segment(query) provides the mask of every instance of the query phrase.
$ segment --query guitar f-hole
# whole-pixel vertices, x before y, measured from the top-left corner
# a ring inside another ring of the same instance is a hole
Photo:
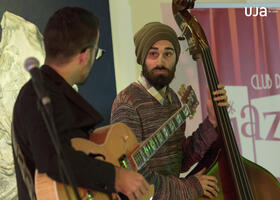
[[[102,154],[96,154],[90,153],[88,156],[95,159],[99,157],[100,157],[104,160],[106,160],[106,157]]]

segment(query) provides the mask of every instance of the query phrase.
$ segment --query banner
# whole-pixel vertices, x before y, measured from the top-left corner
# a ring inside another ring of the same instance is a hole
[[[230,106],[228,110],[237,143],[241,154],[246,158],[260,165],[268,170],[280,180],[280,160],[278,159],[280,151],[280,71],[279,63],[280,49],[280,9],[265,8],[261,8],[199,9],[192,9],[191,11],[203,28],[208,40],[212,56],[220,82],[225,85],[228,94]],[[202,118],[207,117],[206,103],[207,97],[205,77],[202,64],[193,64],[190,60],[189,52],[182,52],[177,69],[181,73],[175,78],[180,80],[177,80],[173,83],[173,87],[177,88],[179,83],[189,82],[198,86],[202,114]],[[163,21],[173,27],[180,36],[180,32],[170,10],[171,4],[162,4]],[[182,43],[182,50],[187,49],[187,45]]]
[[[252,15],[248,16],[245,8],[235,9],[197,9],[192,12],[203,28],[207,36],[215,66],[220,82],[227,86],[230,106],[228,110],[240,152],[243,156],[267,169],[280,179],[280,160],[275,158],[279,157],[280,150],[280,81],[280,69],[279,65],[280,45],[280,10],[274,9],[267,9],[267,15],[252,16],[260,12],[257,8],[252,9]],[[204,90],[205,81],[202,67],[200,66],[198,70],[200,85],[200,91]],[[201,99],[202,105],[205,104],[206,94],[201,92]],[[207,114],[205,107],[203,109],[203,117]]]

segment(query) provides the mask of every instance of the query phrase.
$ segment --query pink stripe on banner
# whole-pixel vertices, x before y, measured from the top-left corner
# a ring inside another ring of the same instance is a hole
[[[260,58],[259,50],[260,52],[259,42],[258,38],[259,36],[258,32],[257,19],[255,16],[253,19],[253,27],[254,37],[253,35],[254,43],[254,48],[253,48],[255,52],[255,62],[256,66],[255,71],[256,69],[256,74],[258,74],[258,77],[261,73]],[[261,90],[257,90],[258,96],[261,96],[262,95],[262,91]]]
[[[255,56],[256,70],[257,74],[260,74],[261,70],[260,72],[260,57],[259,52],[258,37],[257,19],[255,18],[253,18],[253,23],[254,39],[254,44]]]
[[[209,43],[210,43],[211,54],[213,59],[213,61],[216,71],[216,72],[219,77],[219,66],[217,60],[216,44],[215,35],[215,31],[213,15],[213,9],[211,8],[209,13],[210,17],[209,16],[210,21],[210,25],[211,39]]]
[[[277,12],[275,16],[276,18],[276,23],[278,34],[278,46],[280,49],[280,11],[278,12]]]
[[[231,9],[228,9],[229,19],[228,17],[229,23],[230,33],[231,39],[232,51],[234,70],[235,78],[235,82],[237,85],[241,85],[242,84],[241,77],[240,62],[239,51],[238,38],[237,31],[236,16],[235,9]]]
[[[267,57],[267,53],[266,42],[264,28],[265,30],[264,25],[264,21],[263,17],[260,17],[261,29],[261,33],[262,43],[263,49],[264,63],[264,67],[265,73],[269,73],[268,64]]]

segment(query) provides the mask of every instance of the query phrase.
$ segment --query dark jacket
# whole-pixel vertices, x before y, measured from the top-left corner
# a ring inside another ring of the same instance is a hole
[[[115,191],[114,187],[115,177],[115,170],[112,164],[91,158],[82,152],[76,151],[71,147],[70,139],[76,137],[89,138],[89,132],[93,130],[96,124],[102,121],[101,115],[82,98],[60,75],[47,65],[43,65],[41,69],[44,85],[50,96],[53,109],[53,114],[55,123],[65,156],[69,159],[69,164],[72,173],[78,186],[88,188],[107,193],[111,193]],[[24,155],[26,160],[27,166],[33,177],[36,169],[41,173],[47,173],[47,175],[57,181],[62,182],[58,169],[57,156],[41,114],[38,108],[37,101],[37,97],[31,81],[28,81],[20,91],[15,104],[13,114],[13,120],[15,136]],[[27,191],[21,175],[19,171],[18,163],[15,161],[18,189],[19,200],[25,200],[29,199]]]

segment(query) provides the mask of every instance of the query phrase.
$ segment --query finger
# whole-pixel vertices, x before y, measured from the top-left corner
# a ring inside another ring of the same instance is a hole
[[[221,107],[226,107],[227,109],[230,105],[230,104],[222,102],[220,102],[216,104]]]
[[[225,87],[225,85],[223,84],[219,84],[216,86],[220,89]]]
[[[211,191],[212,193],[216,192],[215,193],[219,192],[219,187],[218,189],[217,181],[213,179],[212,181],[208,181],[206,186],[207,190]]]
[[[218,96],[213,98],[215,102],[216,101],[227,101],[227,96],[223,95],[224,96]]]
[[[122,200],[120,196],[118,194],[117,196],[117,200]]]
[[[213,91],[213,93],[212,93],[214,96],[219,95],[226,94],[227,93],[225,89],[221,89]]]
[[[138,200],[139,199],[143,196],[140,192],[139,190],[135,191],[133,194],[134,198]]]
[[[121,200],[120,196],[116,193],[113,193],[112,195],[112,199],[115,200]]]
[[[203,175],[202,178],[202,179],[206,181],[208,185],[208,182],[212,182],[217,183],[218,182],[216,177],[214,176]]]
[[[205,175],[204,176],[207,180],[208,182],[216,184],[218,181],[216,177],[215,176],[211,176]]]
[[[208,185],[206,188],[206,191],[210,192],[212,195],[217,196],[218,194],[217,188],[216,187],[212,187]]]
[[[129,194],[131,195],[125,195],[127,196],[129,200],[137,200],[134,195],[134,193]]]
[[[209,191],[213,193],[211,194],[217,194],[219,191],[219,189],[217,185],[215,184],[210,183],[204,188],[207,188],[205,189]]]
[[[215,197],[212,193],[206,190],[205,192],[204,190],[204,195],[209,198],[211,199]]]
[[[136,200],[134,196],[133,195],[133,194],[129,195],[125,195],[127,196],[129,200]]]
[[[144,186],[143,186],[139,188],[139,191],[141,195],[145,195],[147,191],[147,188]]]
[[[205,174],[204,173],[206,172],[206,168],[204,168],[197,173],[199,175]]]
[[[147,190],[148,190],[150,186],[148,182],[143,178],[143,185],[147,192]]]

